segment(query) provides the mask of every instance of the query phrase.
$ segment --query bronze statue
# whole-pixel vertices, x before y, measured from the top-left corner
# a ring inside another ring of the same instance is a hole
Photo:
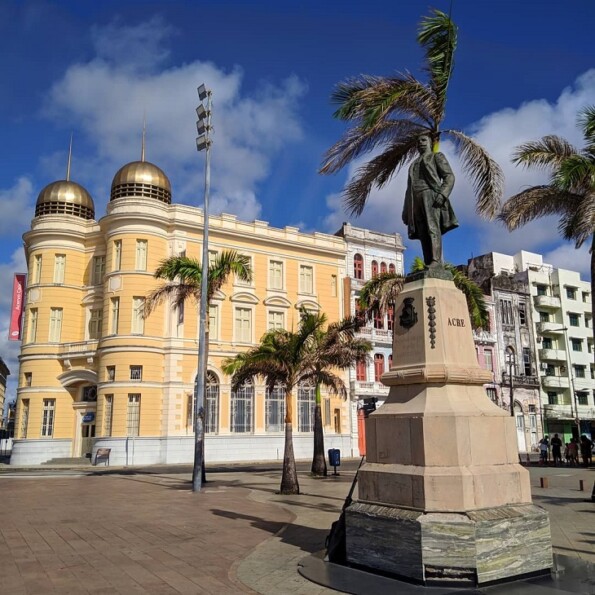
[[[442,249],[442,235],[455,228],[459,225],[450,203],[449,197],[454,185],[455,178],[447,159],[442,153],[432,153],[432,139],[426,135],[419,136],[417,145],[420,156],[414,160],[409,169],[407,190],[405,197],[402,219],[408,228],[408,238],[421,240],[425,266],[431,267],[443,264]]]

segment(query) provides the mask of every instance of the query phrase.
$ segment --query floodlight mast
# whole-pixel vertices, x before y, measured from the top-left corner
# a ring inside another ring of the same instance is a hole
[[[197,107],[196,112],[198,117],[197,128],[199,136],[196,140],[197,151],[205,150],[206,157],[205,166],[203,221],[202,272],[200,293],[199,328],[198,369],[196,382],[195,407],[195,444],[192,486],[193,492],[201,492],[203,480],[205,420],[206,358],[207,314],[208,294],[208,241],[209,219],[210,167],[210,149],[212,142],[210,138],[211,133],[212,93],[203,83],[197,90],[201,103],[206,97],[207,103],[206,110],[202,103]]]

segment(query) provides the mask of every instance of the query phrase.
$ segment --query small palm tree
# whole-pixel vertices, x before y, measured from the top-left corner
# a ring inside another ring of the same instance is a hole
[[[368,318],[372,318],[376,311],[383,315],[395,304],[397,297],[402,290],[405,282],[405,277],[396,273],[383,273],[369,280],[360,290],[359,301],[360,306]],[[444,267],[451,272],[455,286],[464,293],[466,300],[472,326],[475,329],[481,328],[489,330],[490,326],[489,314],[483,293],[480,287],[452,264],[445,263]],[[413,262],[410,272],[418,272],[426,269],[422,258],[416,257]]]
[[[578,149],[561,137],[552,135],[544,136],[539,140],[525,143],[517,147],[512,160],[517,165],[546,169],[550,174],[550,180],[548,184],[530,187],[508,199],[503,206],[499,218],[505,223],[509,230],[515,230],[534,220],[551,215],[559,216],[558,229],[564,239],[574,241],[577,249],[581,247],[586,240],[591,239],[591,295],[595,297],[595,104],[584,108],[578,115],[578,124],[582,130],[585,143],[584,149]],[[595,321],[595,299],[592,299],[592,313]]]
[[[323,338],[326,317],[321,314],[314,314],[302,309],[300,324],[296,332],[279,329],[269,331],[263,337],[259,345],[224,362],[222,371],[232,376],[232,385],[235,390],[256,376],[264,379],[268,389],[282,388],[285,393],[285,441],[282,476],[280,490],[281,494],[299,494],[299,487],[293,447],[293,412],[292,403],[294,390],[301,385],[315,384],[319,394],[320,386],[324,386],[332,392],[342,394],[346,391],[343,380],[333,372],[332,368],[344,368],[346,358],[340,344],[339,337],[348,342],[354,341],[350,336],[349,323],[343,325],[331,325],[330,330],[332,337]]]
[[[404,166],[417,156],[417,138],[426,135],[431,137],[437,152],[440,138],[445,137],[452,141],[461,157],[465,173],[470,177],[477,196],[476,210],[481,215],[492,219],[498,212],[503,189],[503,175],[499,166],[480,145],[460,130],[441,128],[445,113],[447,92],[454,65],[454,55],[457,44],[457,28],[448,15],[438,10],[433,10],[430,16],[423,18],[420,24],[417,39],[425,53],[425,70],[428,76],[428,82],[420,81],[408,73],[389,77],[363,75],[338,84],[332,96],[332,101],[340,106],[333,116],[353,124],[344,135],[326,154],[320,171],[325,174],[336,173],[355,159],[379,148],[381,153],[359,168],[345,189],[344,196],[347,209],[352,214],[361,215],[373,186],[381,188]]]
[[[145,302],[145,316],[149,315],[155,308],[165,300],[171,299],[174,305],[179,308],[191,297],[198,305],[200,301],[201,285],[203,270],[201,263],[196,259],[184,256],[173,256],[162,261],[153,276],[158,279],[164,279],[168,282],[149,293]],[[217,255],[213,262],[209,265],[207,273],[207,304],[210,305],[212,298],[220,289],[232,273],[245,282],[251,281],[252,273],[249,257],[239,254],[235,251],[224,251]],[[205,474],[204,461],[194,460],[194,474],[197,475],[199,467],[204,481]],[[209,329],[206,329],[205,361],[208,361],[209,341]],[[205,387],[207,383],[205,378]]]

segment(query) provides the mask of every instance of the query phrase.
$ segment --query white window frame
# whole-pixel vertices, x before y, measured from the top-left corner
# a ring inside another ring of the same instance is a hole
[[[136,251],[135,270],[140,271],[146,271],[147,269],[148,244],[148,240],[144,239],[136,239]]]
[[[54,272],[53,283],[58,284],[63,284],[65,277],[65,270],[66,254],[55,254],[54,263]]]
[[[333,274],[332,273],[331,278],[330,285],[331,297],[337,297],[338,295],[338,280],[337,275]]]
[[[135,296],[132,300],[132,313],[131,330],[131,334],[143,335],[145,331],[144,309],[145,303],[145,297]]]
[[[252,281],[244,281],[240,279],[237,275],[234,275],[234,284],[239,286],[246,287],[252,287],[254,282],[253,256],[249,255],[244,255],[248,260],[248,265],[247,263],[248,268],[252,271]]]
[[[27,438],[28,427],[29,423],[30,401],[29,399],[22,399],[21,404],[20,434],[20,438],[25,439]]]
[[[38,319],[38,308],[30,308],[29,313],[29,325],[27,340],[28,343],[35,343],[37,339]]]
[[[43,399],[42,419],[41,432],[41,437],[53,437],[54,429],[55,415],[56,399]]]
[[[34,263],[33,270],[34,268],[33,281],[31,281],[35,284],[39,284],[41,282],[42,264],[42,255],[34,255]]]
[[[265,393],[265,431],[268,433],[279,433],[284,431],[285,423],[285,386],[276,386],[272,392],[267,386]]]
[[[129,370],[130,368],[130,380],[133,381],[142,381],[143,379],[143,366],[141,365],[130,365]]]
[[[51,307],[50,310],[50,316],[49,331],[48,342],[53,343],[59,343],[61,340],[61,335],[63,316],[63,308],[59,308]]]
[[[315,293],[314,272],[314,266],[307,264],[299,264],[299,293],[310,295],[312,295]]]
[[[108,437],[112,436],[113,414],[113,404],[114,394],[107,394],[104,396],[103,427],[103,436]]]
[[[208,265],[209,269],[213,265],[219,254],[220,253],[216,250],[208,250]]]
[[[236,306],[234,309],[234,318],[233,322],[234,326],[234,342],[239,343],[253,343],[254,319],[254,309],[249,306]],[[243,322],[238,319],[239,312],[241,311],[249,314],[248,319],[249,327],[247,332],[239,327],[238,324]]]
[[[138,437],[140,434],[140,418],[141,394],[137,393],[129,393],[128,396],[126,425],[127,436],[132,437]]]
[[[219,306],[216,304],[210,304],[208,308],[208,319],[209,341],[219,341]]]
[[[88,340],[96,340],[102,337],[103,318],[103,308],[89,308],[88,335]]]
[[[268,274],[268,289],[276,291],[283,291],[285,287],[285,263],[283,260],[275,259],[269,259]]]
[[[286,329],[285,315],[285,311],[279,310],[269,310],[267,316],[267,331],[273,330]]]
[[[93,257],[92,283],[94,286],[102,284],[105,273],[105,255],[102,255]]]
[[[118,334],[119,323],[120,297],[114,297],[110,299],[111,312],[110,313],[110,334],[114,335]]]
[[[114,240],[113,247],[114,249],[112,266],[113,264],[113,271],[121,271],[122,247],[122,240]]]

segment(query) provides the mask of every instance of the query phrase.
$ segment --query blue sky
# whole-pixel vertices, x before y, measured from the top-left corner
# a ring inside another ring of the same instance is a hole
[[[159,165],[172,180],[174,202],[201,204],[203,158],[194,151],[196,86],[205,81],[214,91],[213,203],[216,210],[230,212],[249,220],[257,218],[276,226],[295,225],[306,231],[335,232],[347,218],[339,196],[352,168],[331,177],[316,174],[324,152],[342,134],[343,124],[333,120],[329,97],[335,83],[360,73],[384,75],[406,70],[420,76],[421,53],[415,41],[417,23],[431,6],[448,11],[451,1],[368,0],[363,2],[268,1],[143,2],[128,0],[92,2],[3,0],[0,4],[0,125],[3,134],[0,149],[0,353],[16,376],[18,344],[6,342],[11,275],[24,269],[21,235],[28,228],[38,192],[51,181],[64,178],[69,137],[74,134],[72,179],[86,187],[94,198],[98,217],[104,213],[112,177],[120,166],[139,157],[143,111],[147,116],[147,159]],[[580,0],[564,3],[551,0],[453,0],[452,16],[459,27],[459,44],[447,107],[446,126],[462,128],[482,142],[505,169],[507,196],[542,180],[539,174],[515,169],[509,162],[514,145],[550,133],[560,134],[580,146],[582,137],[574,124],[577,110],[595,100],[595,66],[592,43],[595,2]],[[588,274],[588,254],[558,240],[555,222],[543,222],[511,235],[496,223],[487,224],[476,219],[472,194],[449,144],[441,146],[458,174],[452,201],[462,227],[445,237],[445,257],[455,264],[492,250],[510,253],[523,249],[545,253],[547,261]],[[375,191],[363,215],[352,223],[388,232],[404,232],[400,219],[405,180],[402,174],[381,191]],[[417,243],[407,243],[406,261],[420,252]]]

